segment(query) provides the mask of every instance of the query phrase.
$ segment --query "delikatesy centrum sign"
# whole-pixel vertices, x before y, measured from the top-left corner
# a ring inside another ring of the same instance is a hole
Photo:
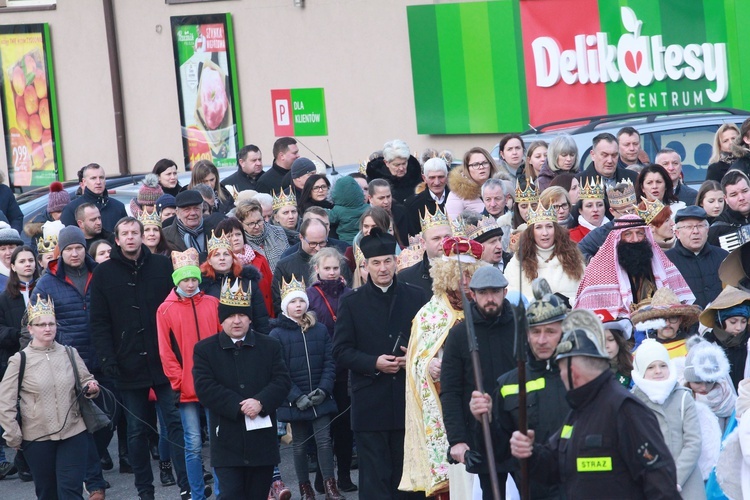
[[[625,6],[606,0],[502,0],[491,2],[414,6],[408,8],[413,77],[419,133],[442,134],[486,133],[525,130],[529,125],[587,115],[715,107],[747,107],[750,103],[750,36],[736,16],[739,1],[633,0]]]

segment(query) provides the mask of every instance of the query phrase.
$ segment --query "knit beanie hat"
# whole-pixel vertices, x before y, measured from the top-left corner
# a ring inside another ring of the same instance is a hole
[[[288,283],[284,278],[282,278],[281,291],[281,310],[283,314],[287,314],[287,307],[291,301],[297,298],[303,299],[309,309],[309,300],[305,288],[304,280],[300,281],[299,282],[293,274]]]
[[[58,247],[61,252],[68,246],[74,244],[79,244],[86,248],[86,239],[81,229],[76,226],[67,226],[61,230],[58,237]]]
[[[650,364],[656,361],[662,361],[670,367],[670,372],[673,372],[672,364],[666,347],[654,339],[645,339],[636,350],[633,363],[635,369],[641,377],[645,377],[645,373]]]
[[[717,382],[725,377],[729,374],[730,367],[729,362],[723,349],[717,345],[709,342],[698,335],[689,338],[686,343],[688,348],[683,376],[687,382]]]
[[[301,157],[296,159],[293,163],[291,167],[291,178],[294,179],[301,177],[309,173],[315,173],[316,169],[315,164],[308,158]]]
[[[156,205],[158,199],[164,194],[162,188],[159,184],[158,178],[155,174],[151,173],[145,176],[143,183],[138,192],[137,199],[137,203],[139,206],[148,205]]]
[[[176,208],[176,200],[174,196],[170,194],[164,194],[158,198],[156,202],[156,208],[159,213],[165,208]]]
[[[70,196],[68,192],[64,190],[62,183],[58,182],[53,182],[49,188],[49,192],[47,210],[48,213],[58,212],[62,212],[65,206],[70,203]]]
[[[20,237],[19,232],[12,228],[7,224],[3,222],[0,228],[0,246],[5,245],[23,245],[23,241]]]

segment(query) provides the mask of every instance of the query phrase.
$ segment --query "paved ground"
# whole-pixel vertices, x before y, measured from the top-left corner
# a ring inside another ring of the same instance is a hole
[[[113,470],[104,472],[105,479],[111,484],[111,488],[107,491],[107,498],[117,500],[134,500],[137,496],[133,483],[133,474],[119,474],[117,461],[115,457],[115,466]],[[0,482],[0,498],[10,500],[31,500],[35,498],[33,482],[26,483],[22,482],[14,475]],[[281,466],[282,476],[293,494],[292,498],[299,498],[299,494],[296,476],[293,465],[292,446],[281,444],[281,451],[282,462]],[[162,487],[159,482],[158,461],[152,461],[152,469],[154,474],[156,498],[160,500],[179,500],[178,486]],[[117,437],[115,436],[109,448],[111,456],[117,457]],[[358,492],[344,494],[348,500],[359,500]],[[358,481],[358,470],[353,470],[352,479],[355,485]],[[208,464],[208,445],[203,448],[204,458]],[[9,459],[13,459],[14,451],[6,449]],[[318,498],[322,499],[325,495],[317,494]],[[314,480],[314,474],[310,474],[310,480]]]

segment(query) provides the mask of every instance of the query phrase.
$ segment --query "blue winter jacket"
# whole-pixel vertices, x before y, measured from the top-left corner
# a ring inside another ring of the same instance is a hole
[[[81,296],[77,289],[66,276],[62,256],[55,261],[50,262],[48,270],[38,281],[33,291],[33,295],[39,294],[43,298],[51,297],[54,302],[57,330],[56,341],[64,345],[68,345],[76,348],[90,372],[100,370],[100,363],[92,341],[90,322],[90,283],[93,271],[97,264],[90,256],[86,255],[85,260],[85,265],[89,273],[85,289],[85,296]]]
[[[286,400],[277,410],[277,418],[283,422],[311,421],[321,416],[337,413],[337,407],[332,395],[335,377],[335,367],[330,337],[324,325],[317,323],[303,334],[299,325],[283,314],[271,322],[275,325],[269,336],[277,338],[282,345],[282,354],[291,376],[292,386]],[[303,411],[298,409],[294,402],[301,396],[307,394],[318,388],[323,389],[328,396],[324,402]]]

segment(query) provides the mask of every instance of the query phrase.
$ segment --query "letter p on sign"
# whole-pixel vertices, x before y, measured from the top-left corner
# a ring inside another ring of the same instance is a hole
[[[291,99],[291,94],[289,89],[278,89],[276,90],[271,90],[271,96],[275,136],[279,137],[286,136],[294,136],[294,126],[292,118]]]

